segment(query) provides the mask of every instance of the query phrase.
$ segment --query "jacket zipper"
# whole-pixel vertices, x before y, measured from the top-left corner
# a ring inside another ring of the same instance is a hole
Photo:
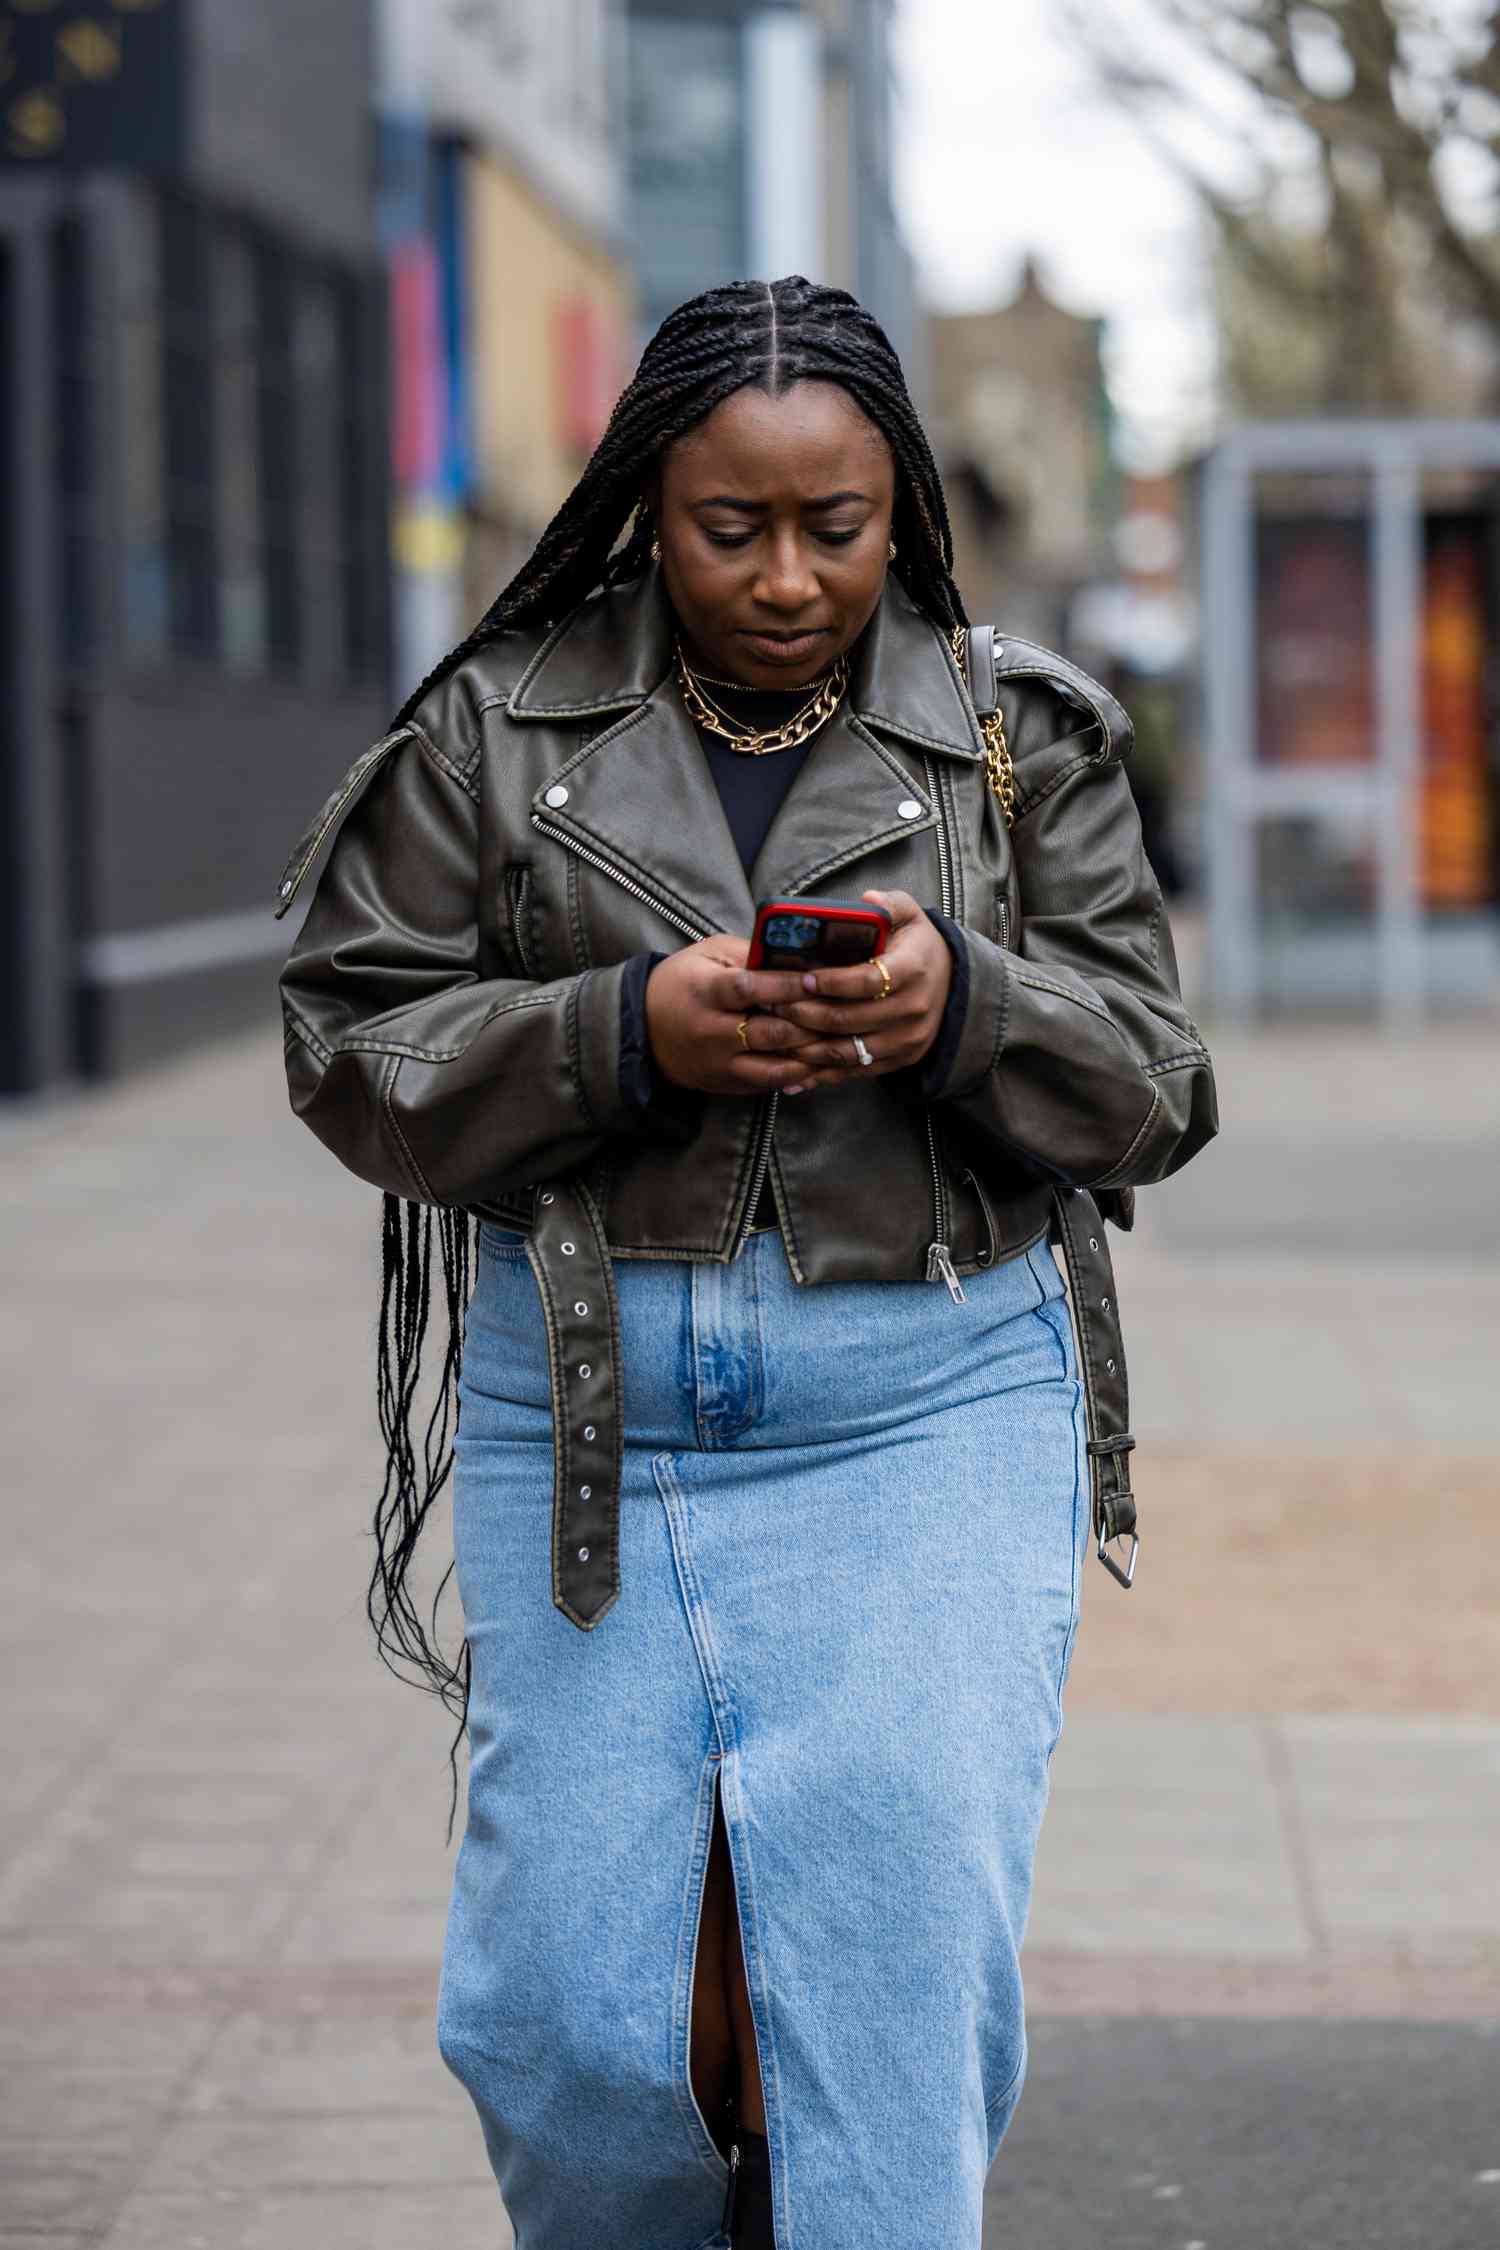
[[[508,896],[511,920],[511,938],[516,955],[525,977],[534,978],[536,973],[530,957],[530,947],[528,942],[531,888],[531,868],[525,864],[507,869]]]
[[[696,926],[667,906],[606,859],[575,840],[566,831],[532,813],[532,825],[541,833],[552,837],[643,902],[694,941],[710,932],[705,928]],[[774,1091],[769,1097],[760,1127],[747,1195],[741,1213],[731,1257],[737,1255],[747,1239],[768,1165],[779,1095]]]
[[[665,905],[651,893],[622,872],[609,861],[578,842],[564,830],[532,813],[532,825],[541,833],[552,837],[647,905],[694,941],[711,933],[707,926],[694,924]]]
[[[733,1255],[737,1255],[748,1238],[768,1166],[776,1115],[780,1097],[778,1091],[772,1091],[768,1098],[762,1122],[750,1180],[742,1212]]]
[[[954,1304],[966,1303],[966,1295],[953,1262],[947,1238],[947,1206],[931,1110],[929,1105],[924,1111],[933,1194],[934,1234],[927,1253],[926,1278],[928,1282],[944,1281]],[[953,914],[953,893],[945,797],[927,761],[927,779],[938,809],[937,836],[940,878],[940,904],[945,917]]]

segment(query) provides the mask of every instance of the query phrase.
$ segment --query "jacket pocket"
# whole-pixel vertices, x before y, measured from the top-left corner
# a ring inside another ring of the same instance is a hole
[[[982,1222],[982,1238],[975,1251],[977,1263],[982,1267],[992,1266],[997,1255],[999,1239],[993,1209],[986,1191],[972,1167],[963,1166],[960,1176],[962,1185],[971,1191],[978,1203]]]
[[[992,932],[995,942],[1006,949],[1010,948],[1011,913],[1006,884],[998,881],[994,887]]]
[[[535,935],[532,923],[534,897],[534,875],[530,862],[516,862],[505,868],[503,883],[505,919],[512,950],[522,975],[533,980],[537,978]]]

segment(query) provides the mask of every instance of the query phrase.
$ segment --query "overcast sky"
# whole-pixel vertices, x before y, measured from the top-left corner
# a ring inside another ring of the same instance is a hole
[[[897,195],[905,230],[919,263],[925,296],[939,310],[969,310],[1002,301],[1013,292],[1025,253],[1035,252],[1051,292],[1073,310],[1107,317],[1109,379],[1130,455],[1144,464],[1203,433],[1212,365],[1212,333],[1204,311],[1201,242],[1193,200],[1109,100],[1093,90],[1084,65],[1056,28],[1051,0],[900,0],[898,19]]]

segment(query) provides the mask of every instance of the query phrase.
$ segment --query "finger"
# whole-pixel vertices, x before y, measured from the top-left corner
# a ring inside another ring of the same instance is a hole
[[[729,1067],[728,1075],[737,1091],[785,1091],[807,1079],[808,1072],[800,1057],[745,1054],[736,1057]]]
[[[890,947],[878,958],[886,964],[884,977],[875,960],[841,968],[810,973],[805,980],[806,991],[837,1000],[871,1002],[888,1000],[910,976],[910,956],[893,956]]]
[[[881,1067],[899,1067],[904,1048],[882,1051],[873,1039],[866,1037],[865,1044],[872,1057],[870,1065],[861,1064],[850,1037],[813,1043],[798,1052],[797,1062],[805,1072],[832,1072],[844,1081],[871,1076]]]
[[[799,1049],[817,1034],[785,1017],[756,1013],[737,1020],[744,1025],[743,1037],[736,1026],[736,1041],[742,1051],[762,1053]]]
[[[897,930],[916,919],[924,911],[912,894],[900,889],[889,891],[869,889],[863,892],[861,896],[886,909],[890,914]]]
[[[801,994],[801,976],[770,972],[749,972],[736,965],[710,971],[701,990],[706,1004],[717,1011],[738,1018]]]
[[[743,968],[734,979],[736,1007],[742,1012],[749,1007],[765,1008],[800,996],[804,989],[803,973],[795,971],[747,970]]]
[[[912,993],[886,1003],[863,1001],[845,1004],[822,1000],[805,1000],[779,1011],[782,1017],[803,1029],[823,1035],[859,1033],[868,1038],[872,1032],[904,1029],[920,1019],[924,1012],[917,994]]]

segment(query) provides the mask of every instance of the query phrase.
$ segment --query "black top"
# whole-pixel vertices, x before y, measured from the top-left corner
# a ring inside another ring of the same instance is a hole
[[[735,750],[724,738],[699,725],[697,731],[747,877],[779,807],[818,742],[817,733],[793,747],[757,755]],[[715,703],[734,720],[762,730],[781,724],[792,718],[808,701],[807,690],[763,691],[715,686],[709,689]]]
[[[779,808],[810,755],[815,755],[821,730],[797,746],[756,756],[736,750],[723,738],[700,726],[697,731],[747,878]],[[622,991],[621,1088],[638,1114],[643,1131],[660,1130],[686,1142],[696,1129],[700,1097],[665,1081],[653,1063],[645,1014],[645,982],[664,954],[647,953],[632,957]],[[962,935],[946,916],[927,910],[952,954],[954,971],[944,1016],[930,1053],[908,1073],[917,1094],[942,1083],[960,1036],[967,1004],[968,966]],[[734,720],[763,730],[793,716],[807,701],[806,687],[789,691],[710,686],[712,700]],[[769,1178],[763,1184],[753,1223],[758,1227],[778,1224]]]

